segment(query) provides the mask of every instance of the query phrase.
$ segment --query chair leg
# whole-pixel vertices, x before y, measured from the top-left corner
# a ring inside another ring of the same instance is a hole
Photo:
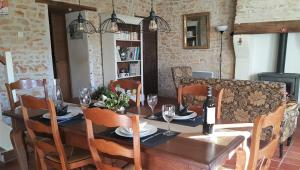
[[[292,139],[293,136],[291,136],[287,138],[287,146],[290,146]]]
[[[279,145],[279,158],[282,158],[283,156],[283,144],[281,142]]]

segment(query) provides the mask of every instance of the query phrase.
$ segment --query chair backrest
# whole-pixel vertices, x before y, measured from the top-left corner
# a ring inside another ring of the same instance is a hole
[[[249,163],[247,169],[249,170],[256,169],[258,166],[260,170],[261,169],[267,170],[269,167],[271,162],[271,158],[272,158],[277,148],[279,141],[280,135],[280,128],[282,120],[284,115],[285,109],[285,104],[279,107],[275,112],[270,113],[267,115],[263,115],[256,117],[254,124],[251,143]],[[269,128],[272,127],[272,133],[271,137],[269,141],[262,141],[261,139],[261,135],[264,128]]]
[[[193,105],[193,101],[196,100],[203,100],[203,103],[208,93],[208,86],[204,85],[196,84],[191,84],[193,85],[180,86],[182,85],[179,86],[178,91],[178,95],[177,100],[178,98],[178,103],[181,104],[183,103],[185,96],[186,98],[186,100],[191,100],[190,103],[185,103],[188,104],[192,104],[188,107],[192,110],[197,112],[198,113],[202,113],[203,110],[202,105]],[[213,96],[215,97],[216,105],[216,116],[219,120],[221,117],[221,104],[223,93],[223,89],[217,90],[216,91],[213,87]],[[198,104],[199,102],[200,101],[196,102]]]
[[[114,88],[118,85],[122,88],[126,90],[131,90],[135,89],[136,91],[136,97],[135,101],[133,100],[129,100],[134,103],[136,103],[134,104],[138,107],[140,107],[140,103],[141,87],[142,87],[140,81],[130,80],[119,80],[115,81],[111,81],[110,83],[110,87],[112,88]]]
[[[138,115],[134,115],[130,116],[118,114],[110,110],[97,108],[88,108],[83,110],[86,119],[87,131],[88,140],[91,153],[97,168],[97,169],[110,170],[114,170],[119,169],[108,164],[105,164],[98,152],[104,153],[112,155],[120,156],[134,159],[135,170],[141,170],[141,161],[140,144],[139,123],[139,119]],[[95,139],[94,134],[93,128],[93,124],[108,127],[119,127],[119,126],[123,127],[132,128],[133,132],[133,149],[130,147],[123,146],[115,142],[103,139]]]
[[[61,139],[59,132],[58,125],[56,117],[55,105],[54,105],[53,101],[48,98],[42,99],[27,95],[21,95],[20,99],[25,125],[31,140],[34,145],[37,152],[39,156],[42,168],[46,168],[46,164],[44,160],[45,155],[51,153],[56,154],[60,157],[61,165],[63,170],[68,169],[67,160],[64,148]],[[28,110],[33,111],[46,110],[50,112],[50,117],[51,127],[36,120],[34,120],[29,117]],[[53,138],[54,142],[51,142],[52,140],[41,139],[37,137],[40,133],[49,135]]]
[[[188,77],[192,77],[192,68],[189,66],[176,66],[178,67],[173,67],[171,68],[172,76],[174,83],[175,87],[178,88],[180,84],[181,79],[184,78]]]
[[[11,109],[13,112],[16,108],[16,107],[20,106],[20,101],[15,102],[13,92],[13,90],[27,90],[39,87],[43,87],[44,89],[45,98],[49,97],[48,96],[48,91],[46,87],[46,79],[40,80],[24,79],[22,79],[15,82],[8,84],[10,83],[5,83],[10,104]]]

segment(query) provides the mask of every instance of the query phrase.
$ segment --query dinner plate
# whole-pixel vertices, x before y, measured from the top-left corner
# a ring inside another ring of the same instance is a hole
[[[69,112],[68,114],[61,116],[57,116],[57,120],[69,119],[73,117],[79,115],[77,114],[81,114],[77,112]],[[44,113],[42,117],[46,119],[50,119],[50,113],[45,113],[45,115]]]
[[[185,120],[195,118],[197,115],[197,113],[192,111],[187,110],[189,111],[186,112],[191,112],[191,114],[183,116],[177,115],[174,116],[174,120]]]
[[[148,136],[157,132],[157,128],[155,126],[148,124],[143,128],[146,129],[140,132],[140,137],[143,137]],[[128,137],[132,138],[133,136],[133,134],[128,132],[126,129],[125,131],[123,127],[118,127],[115,131],[116,134],[120,136],[127,137]]]

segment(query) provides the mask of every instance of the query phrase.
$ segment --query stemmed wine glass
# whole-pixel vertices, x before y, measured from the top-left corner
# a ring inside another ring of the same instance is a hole
[[[171,136],[174,135],[174,132],[171,131],[170,128],[169,124],[173,119],[175,115],[175,106],[170,104],[165,104],[167,105],[162,105],[162,114],[164,119],[168,124],[168,131],[164,132],[163,134],[167,136]]]
[[[84,107],[89,107],[90,103],[91,103],[91,99],[90,92],[89,88],[83,88],[80,92],[79,97],[81,106]]]
[[[58,79],[54,79],[53,82],[52,87],[50,87],[52,91],[52,99],[54,102],[56,107],[60,109],[63,107],[63,96],[62,91],[60,85],[60,80]]]
[[[157,119],[157,116],[155,116],[154,111],[155,106],[157,105],[158,99],[157,95],[155,94],[148,94],[147,97],[147,102],[150,108],[151,108],[152,114],[152,115],[147,118],[150,119]]]

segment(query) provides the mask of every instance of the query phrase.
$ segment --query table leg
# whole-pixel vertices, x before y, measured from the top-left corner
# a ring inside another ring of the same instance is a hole
[[[11,141],[16,155],[17,156],[17,160],[19,164],[20,169],[23,170],[28,170],[28,165],[26,149],[24,142],[24,132],[20,129],[17,126],[15,122],[13,128],[13,129],[10,134]]]

